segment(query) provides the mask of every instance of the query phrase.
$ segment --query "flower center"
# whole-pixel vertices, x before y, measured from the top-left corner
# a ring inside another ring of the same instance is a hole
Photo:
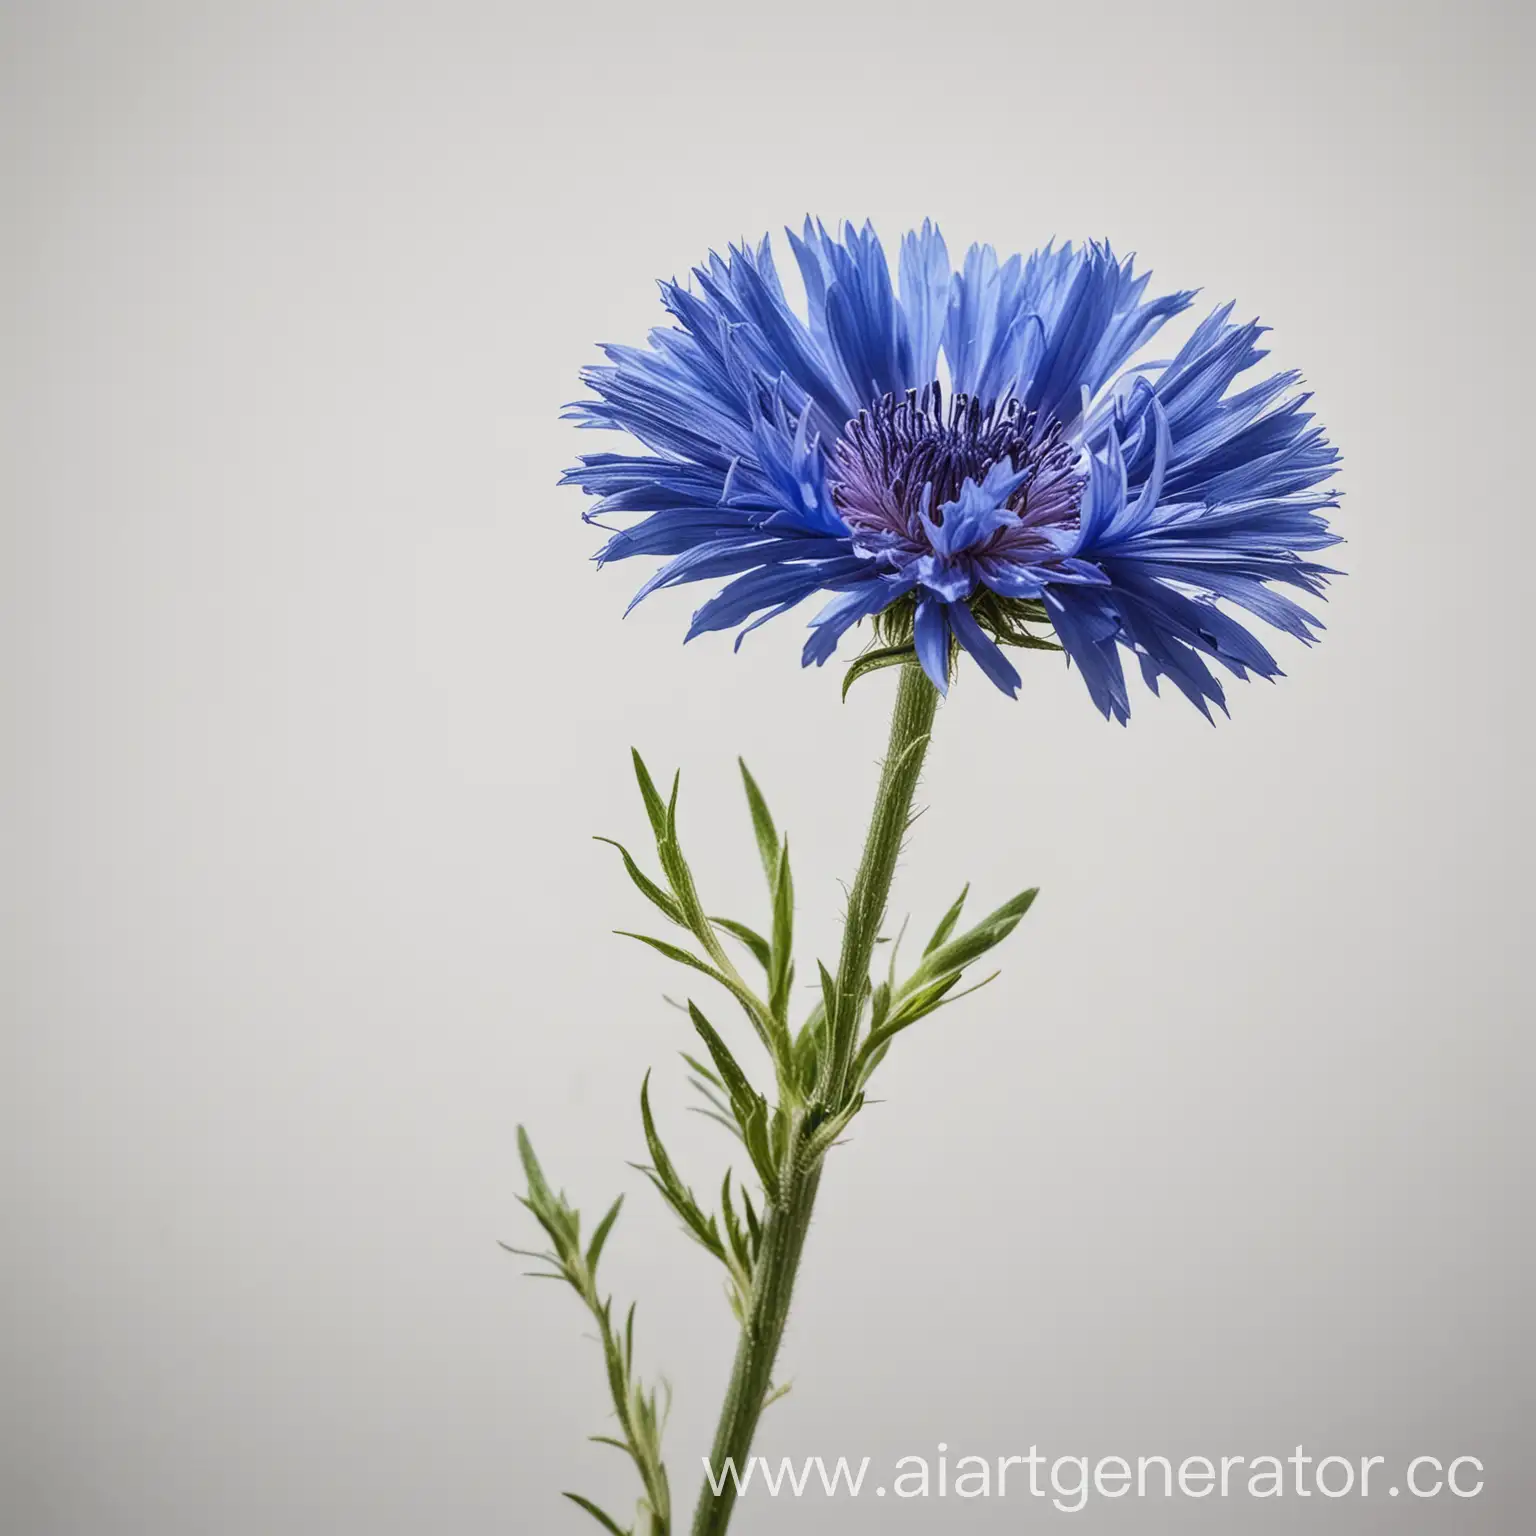
[[[920,391],[910,390],[901,398],[890,395],[848,422],[832,454],[832,500],[860,543],[876,548],[902,544],[925,550],[932,543],[923,519],[942,527],[944,504],[955,501],[967,479],[980,484],[993,466],[1006,459],[1027,477],[1003,504],[1019,518],[1018,531],[1075,523],[1084,477],[1077,471],[1077,453],[1056,422],[1044,423],[1012,397],[985,405],[973,396],[957,393],[946,405],[937,381]]]

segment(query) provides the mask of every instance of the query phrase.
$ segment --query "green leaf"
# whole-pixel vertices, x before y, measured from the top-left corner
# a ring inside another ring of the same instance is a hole
[[[782,1103],[774,1107],[771,1123],[771,1142],[773,1150],[774,1167],[781,1166],[787,1154],[790,1128],[790,1119],[785,1107]]]
[[[825,989],[823,995],[818,998],[796,1036],[796,1049],[800,1049],[807,1038],[821,1032],[826,1022],[826,1006]]]
[[[716,1087],[723,1089],[725,1085],[715,1073],[687,1052],[679,1052],[680,1056],[697,1076]]]
[[[705,1108],[698,1106],[690,1106],[689,1111],[718,1124],[727,1130],[739,1140],[743,1139],[740,1127],[729,1113],[717,1109]]]
[[[637,780],[653,832],[658,841],[664,836],[666,825],[666,808],[659,795],[649,772],[637,749],[632,748],[632,758]]]
[[[578,1494],[566,1491],[563,1496],[591,1515],[612,1536],[631,1536],[631,1533],[620,1527],[614,1519],[594,1503]]]
[[[626,930],[613,930],[620,936],[626,936],[645,944],[670,959],[700,971],[723,983],[725,979],[714,967],[685,949],[661,939]]]
[[[731,1196],[731,1171],[727,1169],[721,1188],[721,1208],[723,1221],[731,1250],[742,1272],[744,1279],[750,1280],[753,1258],[747,1235],[738,1219]]]
[[[932,1012],[946,1000],[948,995],[962,978],[964,972],[953,970],[917,992],[906,997],[887,1022],[893,1024],[914,1022]]]
[[[549,1261],[551,1256],[547,1253],[524,1249],[510,1245],[498,1239],[496,1244],[510,1255],[542,1261]]]
[[[771,891],[774,887],[779,851],[779,836],[763,795],[743,759],[737,758],[749,806],[762,865]]]
[[[995,971],[980,981],[959,991],[951,991],[952,986],[961,979],[962,973],[952,973],[906,1002],[890,1022],[904,1026],[944,1006],[948,1006],[980,990],[996,979],[1002,972]]]
[[[761,1224],[751,1198],[749,1191],[743,1186],[741,1195],[754,1261],[760,1248],[762,1231]]]
[[[709,1082],[695,1076],[688,1079],[689,1086],[704,1099],[709,1107],[690,1106],[691,1111],[720,1122],[739,1138],[741,1134],[739,1125],[736,1120],[733,1107],[709,1084],[719,1081],[711,1074]]]
[[[821,1004],[824,1021],[829,1027],[837,1017],[837,988],[836,983],[822,962],[817,962],[822,995]]]
[[[668,958],[697,970],[710,977],[731,992],[747,1013],[761,1040],[777,1060],[777,1049],[774,1037],[774,1020],[765,1015],[761,1001],[735,977],[721,971],[688,951],[657,938],[625,930],[615,930],[615,934],[632,938],[654,949]]]
[[[765,1030],[771,1022],[762,1006],[744,986],[719,941],[713,921],[704,912],[691,871],[682,852],[676,829],[676,817],[680,778],[680,774],[674,776],[669,802],[659,810],[661,821],[657,836],[658,857],[676,903],[680,922],[692,932],[709,958],[729,980],[728,984]],[[648,807],[654,810],[660,804],[659,797],[653,803],[648,799]]]
[[[776,1200],[779,1187],[779,1170],[768,1133],[768,1101],[753,1086],[710,1021],[689,1001],[688,1014],[708,1050],[731,1102],[731,1108],[748,1155],[772,1201]]]
[[[738,1113],[738,1119],[744,1119],[753,1104],[763,1102],[763,1097],[755,1090],[721,1037],[691,999],[688,1004],[691,1021],[704,1042],[725,1089]]]
[[[530,1201],[536,1204],[550,1202],[552,1198],[541,1168],[524,1127],[519,1125],[516,1132],[518,1148],[528,1186]]]
[[[691,1191],[684,1185],[662,1143],[656,1128],[648,1097],[649,1072],[642,1084],[641,1099],[642,1121],[647,1147],[652,1159],[652,1167],[642,1169],[657,1190],[683,1221],[690,1233],[707,1249],[721,1259],[725,1256],[714,1221],[703,1213]]]
[[[957,899],[943,917],[923,952],[924,957],[930,954],[946,941],[953,931],[960,917],[970,889],[968,882]]]
[[[619,851],[627,872],[637,888],[675,923],[684,925],[684,917],[676,900],[647,877],[623,845],[612,839],[596,835],[595,840],[613,847]]]
[[[579,1217],[548,1184],[524,1128],[519,1126],[517,1130],[518,1147],[528,1186],[528,1197],[519,1197],[520,1201],[533,1215],[554,1244],[555,1252],[549,1257],[563,1268],[573,1271],[579,1256]]]
[[[586,1253],[586,1264],[589,1274],[595,1275],[598,1262],[604,1246],[621,1209],[624,1197],[620,1195],[613,1203],[595,1229]]]
[[[681,1182],[658,1134],[648,1096],[649,1070],[642,1081],[641,1105],[643,1128],[648,1150],[651,1156],[653,1169],[666,1184],[681,1187]]]
[[[883,981],[873,990],[871,1010],[871,1031],[877,1031],[883,1024],[889,1012],[891,997],[891,987],[889,981]]]
[[[842,696],[845,701],[853,682],[872,672],[895,665],[916,661],[916,651],[910,644],[883,648],[867,652],[855,659],[846,672],[842,686]]]
[[[773,916],[770,964],[768,970],[770,1012],[781,1022],[786,1022],[792,976],[794,893],[787,837],[781,847],[773,880]]]
[[[1037,896],[1039,888],[1030,888],[1005,903],[972,928],[932,950],[902,986],[903,995],[928,984],[934,977],[963,968],[1007,937],[1014,930]]]
[[[963,973],[956,971],[947,974],[920,991],[911,995],[887,1021],[873,1025],[856,1056],[853,1075],[856,1082],[865,1082],[884,1057],[892,1039],[899,1033],[940,1007],[949,1005],[979,990],[997,978],[1000,972],[994,972],[980,982],[949,995]]]
[[[858,1092],[850,1101],[846,1107],[815,1130],[806,1144],[805,1155],[808,1160],[821,1156],[838,1140],[853,1118],[863,1108],[864,1096]]]
[[[752,1107],[741,1125],[743,1141],[769,1201],[777,1203],[780,1187],[778,1164],[770,1131],[766,1102],[760,1099]]]
[[[744,944],[757,962],[766,972],[771,968],[771,947],[768,940],[746,925],[733,920],[720,917],[711,917],[710,921],[714,926],[727,932]]]
[[[819,1001],[795,1038],[792,1050],[792,1061],[802,1093],[809,1094],[813,1091],[819,1071],[822,1043],[822,1023],[824,1019],[824,1004]]]

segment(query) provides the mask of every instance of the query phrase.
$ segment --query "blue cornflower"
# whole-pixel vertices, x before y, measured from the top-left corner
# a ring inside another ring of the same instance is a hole
[[[644,514],[613,533],[596,558],[668,557],[635,596],[691,581],[731,578],[695,612],[689,634],[762,623],[820,592],[830,598],[812,620],[803,662],[825,663],[846,631],[868,617],[887,646],[910,646],[935,686],[945,691],[958,647],[1010,695],[1021,683],[1002,646],[1056,647],[1039,632],[1047,625],[1106,716],[1125,721],[1130,711],[1121,652],[1133,653],[1150,688],[1166,676],[1204,713],[1226,702],[1211,661],[1238,677],[1281,675],[1272,654],[1220,601],[1310,643],[1321,623],[1276,585],[1320,596],[1331,570],[1304,557],[1337,542],[1326,522],[1338,456],[1284,371],[1235,391],[1232,383],[1262,359],[1262,325],[1232,321],[1230,304],[1211,313],[1169,361],[1132,362],[1163,323],[1192,304],[1192,291],[1145,299],[1149,279],[1105,245],[1049,247],[1001,263],[990,246],[971,246],[958,272],[932,223],[903,237],[897,281],[871,226],[834,235],[808,220],[801,236],[788,235],[808,296],[804,320],[787,303],[766,238],[695,270],[696,288],[660,284],[674,326],[651,332],[648,348],[605,347],[608,363],[582,375],[597,397],[570,408],[582,425],[628,431],[650,452],[587,454],[564,478],[599,499],[586,515]]]

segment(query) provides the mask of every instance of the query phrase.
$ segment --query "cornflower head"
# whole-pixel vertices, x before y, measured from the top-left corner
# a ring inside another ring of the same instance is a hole
[[[596,499],[585,515],[610,531],[596,559],[664,558],[634,597],[695,581],[723,583],[695,612],[686,638],[719,629],[749,630],[819,595],[802,661],[824,664],[850,629],[871,620],[881,663],[914,657],[942,693],[962,652],[1010,696],[1022,683],[1007,649],[1063,650],[1105,716],[1125,723],[1131,711],[1123,658],[1132,656],[1153,693],[1166,678],[1204,713],[1227,706],[1217,668],[1239,678],[1280,676],[1279,664],[1239,614],[1311,643],[1322,624],[1285,589],[1319,598],[1332,571],[1309,557],[1339,541],[1326,522],[1338,458],[1289,370],[1237,384],[1264,359],[1264,327],[1217,307],[1168,359],[1144,361],[1143,350],[1166,322],[1191,306],[1191,290],[1146,297],[1150,279],[1104,243],[1054,245],[1001,262],[991,246],[972,245],[957,271],[933,223],[903,237],[895,276],[871,226],[835,234],[810,220],[788,239],[806,291],[803,316],[786,300],[768,240],[710,255],[689,285],[660,284],[672,325],[653,330],[645,347],[606,346],[606,362],[583,374],[593,396],[570,407],[580,424],[630,433],[645,452],[587,454],[563,477]]]

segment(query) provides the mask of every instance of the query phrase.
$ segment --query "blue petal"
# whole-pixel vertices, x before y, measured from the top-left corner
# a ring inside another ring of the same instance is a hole
[[[950,657],[950,627],[948,615],[948,605],[935,598],[923,596],[917,604],[914,629],[914,648],[922,668],[941,694],[947,694]]]
[[[908,232],[901,244],[899,287],[910,338],[913,384],[919,389],[936,378],[937,356],[946,318],[951,288],[951,270],[946,246],[938,227],[925,219],[920,232]]]
[[[998,646],[982,629],[965,603],[954,603],[948,609],[949,622],[960,644],[976,661],[986,676],[1000,689],[1015,698],[1021,685],[1021,677]]]
[[[1095,704],[1105,716],[1124,724],[1129,718],[1129,699],[1117,643],[1122,625],[1107,596],[1096,589],[1050,588],[1044,599],[1056,633],[1070,661],[1077,666]]]
[[[685,639],[691,639],[704,632],[732,627],[764,608],[797,603],[820,589],[840,587],[853,580],[867,579],[868,562],[855,555],[808,563],[769,567],[752,570],[734,580],[696,611]]]
[[[937,521],[924,511],[922,517],[932,547],[939,555],[953,555],[983,542],[995,532],[1017,521],[1017,515],[1006,508],[1007,499],[1030,478],[1030,469],[1015,472],[1011,460],[1004,458],[991,466],[980,484],[967,476],[956,499],[943,503]]]
[[[847,631],[863,619],[883,610],[912,588],[912,577],[876,575],[872,570],[869,579],[834,598],[811,621],[812,633],[805,643],[802,653],[802,665],[821,665],[833,655],[840,639]]]
[[[824,538],[763,536],[759,530],[745,538],[725,537],[697,544],[677,555],[649,577],[629,603],[630,609],[656,589],[760,568],[769,571],[792,562],[811,562],[819,567],[848,554],[848,545],[844,542]]]

